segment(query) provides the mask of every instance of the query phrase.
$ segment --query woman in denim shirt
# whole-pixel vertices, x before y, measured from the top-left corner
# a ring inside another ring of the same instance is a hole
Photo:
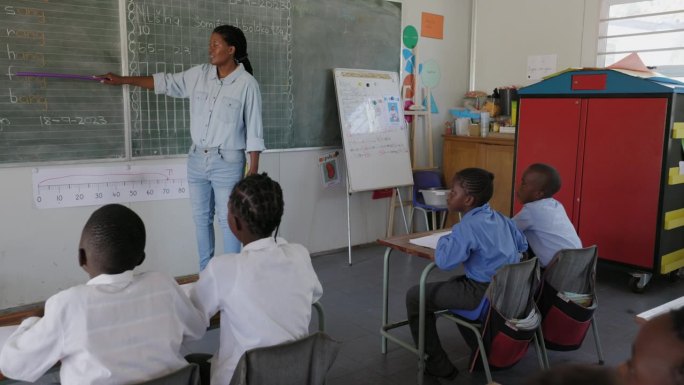
[[[152,76],[120,76],[110,73],[101,76],[104,84],[119,85],[127,84],[153,90],[157,94],[190,99],[191,136],[193,143],[188,154],[188,177],[190,197],[195,224],[201,271],[214,255],[214,240],[213,217],[216,212],[223,235],[225,253],[236,253],[240,251],[240,244],[228,227],[228,198],[234,186],[243,176],[245,165],[245,152],[250,156],[248,175],[258,173],[259,153],[264,150],[263,130],[261,112],[261,96],[257,82],[252,75],[252,68],[248,58],[246,38],[239,28],[227,24],[214,28],[209,41],[209,53],[210,63],[199,65],[178,73],[157,73]]]

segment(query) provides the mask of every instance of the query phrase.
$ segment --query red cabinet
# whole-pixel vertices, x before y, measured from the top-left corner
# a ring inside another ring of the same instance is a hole
[[[684,121],[684,89],[607,70],[587,73],[591,71],[571,71],[520,90],[518,134],[516,139],[515,182],[516,188],[526,167],[537,162],[552,164],[562,177],[562,190],[555,196],[565,207],[584,245],[598,244],[599,258],[648,272],[668,273],[684,266],[684,211],[684,182],[670,177],[673,170],[683,158],[681,144],[675,127],[678,121]],[[606,84],[595,89],[577,86],[577,78],[604,79]],[[520,211],[520,204],[516,201],[514,212]]]

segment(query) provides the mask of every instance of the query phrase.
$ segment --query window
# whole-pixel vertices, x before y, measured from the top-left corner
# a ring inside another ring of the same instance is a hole
[[[603,67],[613,64],[633,52],[638,53],[644,63],[663,75],[684,81],[684,0],[650,0],[646,1],[630,0],[602,0],[599,27],[597,59],[597,66]]]

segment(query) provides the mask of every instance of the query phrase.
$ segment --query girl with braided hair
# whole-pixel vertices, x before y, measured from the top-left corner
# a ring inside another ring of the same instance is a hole
[[[493,210],[488,203],[493,194],[493,174],[485,170],[477,168],[467,168],[455,173],[447,200],[449,211],[463,214],[461,221],[454,226],[450,234],[439,239],[435,253],[435,263],[441,270],[452,270],[462,264],[466,274],[452,277],[449,281],[429,283],[426,285],[425,342],[425,352],[428,356],[425,371],[428,376],[453,379],[459,372],[449,359],[440,343],[436,328],[435,312],[446,309],[474,309],[478,307],[492,278],[497,270],[504,265],[519,262],[521,253],[527,250],[528,245],[524,236],[516,227],[512,220]],[[414,341],[418,344],[419,322],[419,286],[417,285],[407,291],[406,304],[409,324]]]
[[[211,385],[229,383],[239,359],[246,350],[274,345],[308,336],[308,328],[311,317],[311,306],[322,296],[322,287],[312,266],[309,253],[303,245],[292,244],[274,235],[280,223],[284,206],[281,186],[263,173],[250,175],[236,184],[229,198],[228,223],[234,235],[245,245],[240,253],[217,256],[211,260],[190,293],[191,300],[204,316],[207,324],[214,314],[221,312],[220,347],[211,364]]]
[[[214,29],[209,42],[209,63],[196,66],[179,73],[157,73],[152,76],[120,76],[110,73],[100,76],[103,84],[118,85],[127,84],[153,90],[157,94],[163,94],[177,98],[188,98],[190,102],[190,131],[193,143],[188,153],[188,178],[190,198],[196,230],[200,270],[204,269],[214,254],[215,247],[214,230],[214,212],[223,233],[224,253],[234,253],[240,251],[240,244],[230,231],[227,221],[228,197],[234,186],[243,176],[245,167],[245,152],[250,156],[248,175],[258,173],[259,155],[265,148],[261,112],[261,96],[257,82],[252,75],[252,67],[248,58],[246,38],[240,28],[222,24]]]

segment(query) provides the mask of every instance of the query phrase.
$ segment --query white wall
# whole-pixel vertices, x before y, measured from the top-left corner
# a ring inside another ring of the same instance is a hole
[[[534,83],[526,78],[527,58],[531,55],[557,54],[557,70],[573,67],[592,67],[596,65],[596,38],[598,31],[598,22],[599,0],[593,0],[477,0],[475,4],[476,8],[475,34],[476,38],[474,65],[474,89],[481,90],[491,93],[495,87],[511,85],[525,86]]]
[[[32,207],[31,167],[0,168],[0,177],[3,187],[0,211],[0,309],[43,300],[59,290],[86,281],[88,276],[79,269],[76,259],[81,228],[95,207],[85,207],[38,210]],[[259,167],[281,183],[285,197],[285,212],[280,234],[292,242],[302,243],[313,252],[344,248],[347,244],[346,200],[343,184],[326,190],[321,185],[321,176],[317,165],[318,155],[331,150],[327,149],[264,153]],[[445,36],[443,40],[421,39],[421,57],[427,60],[432,58],[438,61],[442,75],[441,82],[434,92],[440,107],[440,114],[434,117],[436,161],[440,164],[442,122],[447,119],[447,108],[457,104],[467,87],[470,13],[470,1],[434,0],[427,2],[420,0],[407,0],[403,2],[404,25],[411,24],[420,29],[420,10],[445,15]],[[148,235],[147,258],[141,269],[164,271],[174,276],[196,272],[197,261],[193,225],[188,200],[155,201],[129,205],[145,220]],[[372,243],[385,235],[388,200],[371,200],[371,192],[354,194],[351,198],[352,244]],[[185,163],[183,158],[129,162],[134,165]],[[345,259],[340,261],[340,268],[348,268]],[[344,158],[341,163],[344,176]]]

